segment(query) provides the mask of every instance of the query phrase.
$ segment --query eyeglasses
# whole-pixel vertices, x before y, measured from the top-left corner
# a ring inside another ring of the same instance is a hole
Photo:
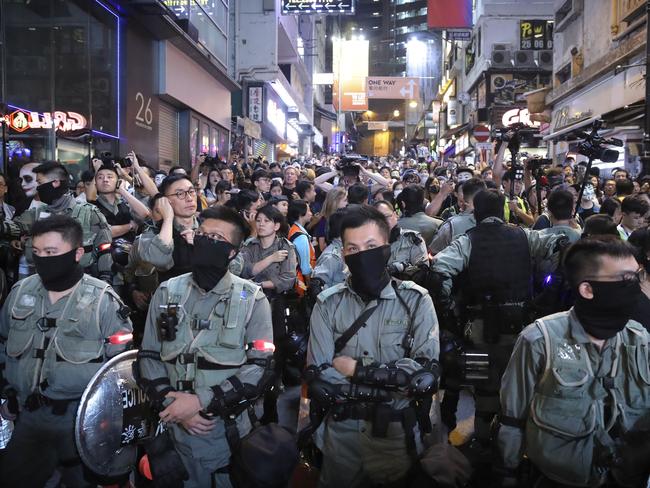
[[[179,190],[174,193],[166,195],[168,197],[173,196],[180,200],[188,199],[187,198],[188,196],[192,198],[196,197],[197,191],[193,188],[186,190]]]
[[[195,232],[195,237],[206,237],[214,241],[226,242],[227,243],[232,245],[232,243],[222,235],[218,233],[208,233],[198,230],[196,231]]]
[[[644,282],[647,278],[647,273],[646,269],[642,267],[635,272],[626,272],[621,274],[615,275],[593,276],[584,278],[584,281],[590,281],[588,280],[599,281],[603,281],[603,279],[610,281],[617,281],[634,282],[639,283]]]

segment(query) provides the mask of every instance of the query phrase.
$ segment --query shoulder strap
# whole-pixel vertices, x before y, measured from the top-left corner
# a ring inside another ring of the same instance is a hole
[[[345,330],[341,336],[335,341],[335,353],[341,352],[342,350],[349,341],[365,324],[368,319],[379,305],[378,302],[375,306],[365,309],[362,313],[353,323],[349,328]]]
[[[301,231],[295,231],[289,238],[289,240],[292,244],[296,238],[300,236],[305,235],[306,237],[306,234]]]

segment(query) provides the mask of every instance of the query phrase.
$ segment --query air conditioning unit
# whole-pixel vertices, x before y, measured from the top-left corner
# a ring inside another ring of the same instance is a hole
[[[535,52],[535,60],[538,67],[542,69],[548,70],[552,70],[553,66],[553,50],[542,50]]]
[[[493,92],[497,91],[501,89],[510,81],[512,81],[513,77],[512,74],[500,74],[496,75],[492,74],[490,82],[490,91]]]
[[[491,55],[491,67],[496,68],[512,68],[512,51],[508,50],[500,50],[502,49],[494,50],[493,48]]]
[[[514,54],[514,66],[518,68],[529,68],[536,67],[534,53],[532,50],[517,50]]]

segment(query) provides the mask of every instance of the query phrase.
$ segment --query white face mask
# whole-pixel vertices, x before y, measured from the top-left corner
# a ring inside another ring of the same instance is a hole
[[[457,180],[460,184],[460,182],[464,182],[472,178],[471,174],[465,171],[463,171],[463,172],[457,175]]]

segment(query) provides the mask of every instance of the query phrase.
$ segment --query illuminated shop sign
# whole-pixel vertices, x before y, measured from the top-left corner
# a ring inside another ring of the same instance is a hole
[[[60,132],[65,132],[79,130],[87,127],[87,119],[79,113],[56,111],[51,113],[47,112],[42,113],[17,110],[5,117],[7,123],[10,128],[17,132],[23,132],[30,129],[54,129]]]
[[[285,138],[286,128],[286,115],[283,109],[273,100],[271,99],[267,100],[266,112],[266,118],[269,123],[275,128],[278,134],[281,138]]]

